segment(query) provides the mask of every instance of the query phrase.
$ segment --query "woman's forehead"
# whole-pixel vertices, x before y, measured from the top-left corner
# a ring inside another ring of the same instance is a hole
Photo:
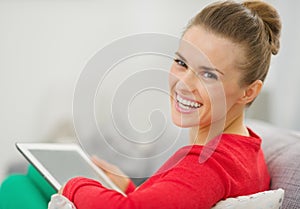
[[[182,53],[186,58],[195,63],[199,62],[203,62],[221,70],[231,69],[235,67],[236,63],[240,63],[243,56],[242,47],[234,43],[230,40],[217,35],[211,32],[200,26],[193,26],[187,30],[182,38],[178,51]]]

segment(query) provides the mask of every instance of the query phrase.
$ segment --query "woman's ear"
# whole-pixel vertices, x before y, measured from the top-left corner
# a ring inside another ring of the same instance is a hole
[[[260,80],[257,80],[245,88],[244,93],[244,95],[240,98],[239,102],[246,105],[247,104],[252,102],[259,94],[262,88],[263,84],[264,83]]]

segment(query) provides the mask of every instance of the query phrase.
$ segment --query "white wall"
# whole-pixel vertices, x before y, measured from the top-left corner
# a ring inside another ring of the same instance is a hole
[[[90,58],[100,49],[114,40],[134,33],[151,32],[165,33],[180,36],[183,28],[191,17],[206,4],[211,1],[197,1],[193,0],[177,2],[172,0],[162,1],[149,1],[129,0],[125,1],[109,0],[62,0],[58,1],[42,0],[0,0],[0,93],[1,97],[0,114],[0,154],[0,180],[5,174],[7,166],[13,162],[23,159],[13,146],[15,141],[44,141],[51,140],[55,132],[68,121],[72,121],[72,99],[75,85],[81,71]],[[297,91],[300,87],[300,65],[297,61],[299,56],[298,52],[300,32],[297,21],[300,17],[298,10],[300,6],[300,2],[295,0],[286,1],[270,0],[278,9],[283,19],[282,46],[280,54],[274,59],[266,85],[265,92],[268,98],[269,107],[263,108],[264,104],[256,104],[254,109],[263,109],[260,114],[249,113],[263,118],[283,127],[300,130],[300,113],[299,109],[300,101],[297,97]],[[72,133],[72,127],[67,127],[70,131],[61,135]]]
[[[280,12],[282,16],[283,26],[281,46],[281,51],[274,61],[273,68],[272,70],[276,72],[276,76],[270,78],[270,83],[272,79],[271,91],[274,99],[272,102],[273,103],[271,108],[272,112],[272,117],[271,119],[274,123],[284,127],[300,130],[300,111],[299,107],[300,103],[299,93],[300,85],[300,63],[299,61],[300,55],[298,50],[300,46],[300,30],[298,21],[300,18],[300,13],[296,11],[300,9],[300,2],[295,0],[287,2],[277,1],[276,3],[280,9]]]

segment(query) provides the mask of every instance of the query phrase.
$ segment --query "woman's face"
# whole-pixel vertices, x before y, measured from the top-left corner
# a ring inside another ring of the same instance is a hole
[[[244,95],[244,89],[240,87],[239,83],[240,79],[240,74],[236,67],[236,63],[243,57],[243,51],[239,46],[224,38],[215,35],[200,26],[194,26],[187,30],[183,37],[170,70],[169,82],[171,98],[172,118],[174,123],[181,127],[192,127],[197,126],[204,127],[208,126],[217,121],[223,120],[225,121],[241,113],[241,105],[238,101]]]

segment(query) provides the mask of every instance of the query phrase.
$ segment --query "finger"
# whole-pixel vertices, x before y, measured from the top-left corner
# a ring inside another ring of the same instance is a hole
[[[99,167],[106,171],[106,172],[112,170],[113,166],[104,160],[99,158],[96,156],[92,156],[91,160]]]
[[[125,177],[127,177],[118,167],[112,164],[111,164],[104,160],[99,158],[96,156],[92,156],[92,161],[106,173],[106,174],[110,176],[113,175]]]

